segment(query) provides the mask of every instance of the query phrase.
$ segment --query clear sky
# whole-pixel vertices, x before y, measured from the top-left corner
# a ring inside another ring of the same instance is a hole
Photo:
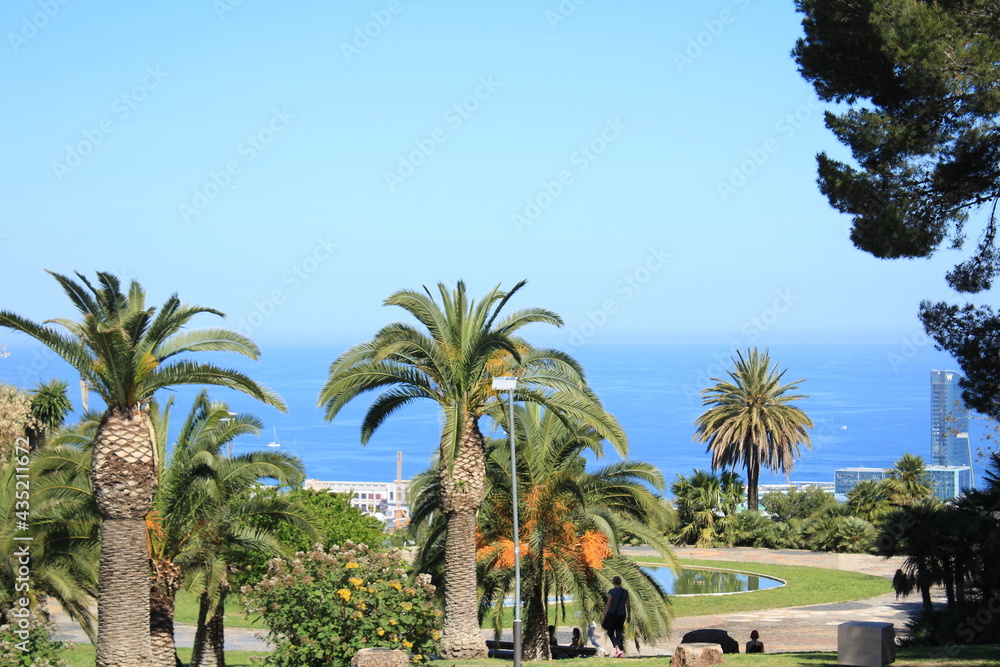
[[[465,279],[474,295],[527,278],[517,305],[546,306],[565,317],[566,330],[538,335],[547,344],[679,341],[738,343],[865,341],[895,345],[920,333],[915,311],[921,298],[948,298],[942,275],[954,259],[883,262],[852,248],[847,218],[832,210],[815,185],[815,153],[843,153],[823,124],[820,105],[788,55],[802,29],[792,1],[714,0],[703,2],[611,2],[595,0],[520,2],[184,0],[172,3],[9,0],[0,5],[3,161],[0,165],[0,306],[37,320],[76,314],[44,268],[60,272],[107,270],[140,280],[156,305],[174,291],[184,300],[220,309],[261,342],[357,342],[400,315],[380,305],[394,290]],[[0,344],[23,340],[4,330]]]

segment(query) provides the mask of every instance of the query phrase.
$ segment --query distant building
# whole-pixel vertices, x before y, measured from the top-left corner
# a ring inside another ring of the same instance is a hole
[[[963,377],[955,371],[931,370],[931,428],[932,450],[931,465],[936,466],[963,467],[958,489],[974,488],[975,482],[972,461],[971,443],[969,438],[968,425],[971,417],[962,400],[962,390],[958,383]]]
[[[862,481],[873,480],[878,481],[884,479],[887,475],[887,469],[883,468],[855,467],[834,470],[834,491],[837,496],[845,496],[858,483]]]
[[[387,521],[394,519],[405,519],[409,517],[408,490],[410,479],[399,482],[322,481],[314,479],[307,479],[304,485],[305,488],[327,491],[327,492],[347,494],[351,496],[350,504],[363,512]],[[401,516],[396,517],[397,505]]]
[[[965,489],[970,488],[969,482],[972,478],[972,472],[970,466],[944,466],[932,465],[927,467],[934,489],[935,496],[944,501],[950,500],[958,496]]]
[[[802,491],[811,487],[815,487],[830,493],[834,493],[835,489],[835,484],[830,482],[808,481],[793,481],[782,484],[759,484],[758,489],[761,496],[765,493],[773,491],[784,492],[788,492],[790,488]]]
[[[963,489],[968,488],[963,481],[971,476],[971,469],[967,466],[949,466],[931,465],[926,467],[935,496],[944,501],[951,500],[960,494]],[[843,499],[850,490],[859,482],[869,480],[882,480],[889,476],[890,469],[880,468],[855,467],[835,470],[835,494],[838,499]]]

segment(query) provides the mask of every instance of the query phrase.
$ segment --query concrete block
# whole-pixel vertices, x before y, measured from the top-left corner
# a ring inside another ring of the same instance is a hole
[[[724,664],[722,647],[715,643],[696,643],[682,643],[678,645],[671,659],[671,667],[707,667],[713,665]]]
[[[895,636],[893,623],[852,621],[843,623],[838,626],[838,664],[856,667],[884,667],[895,660]]]
[[[353,657],[350,663],[351,667],[408,667],[409,661],[408,655],[401,650],[388,648],[365,648],[358,651]]]

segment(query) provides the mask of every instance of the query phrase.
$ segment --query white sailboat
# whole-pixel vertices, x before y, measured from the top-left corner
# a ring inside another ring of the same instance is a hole
[[[280,447],[280,443],[278,440],[276,433],[276,428],[274,428],[273,435],[274,440],[266,446],[271,447]]]

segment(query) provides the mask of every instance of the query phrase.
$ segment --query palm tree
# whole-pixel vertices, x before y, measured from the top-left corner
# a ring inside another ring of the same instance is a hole
[[[89,482],[89,452],[73,446],[50,445],[31,454],[26,473],[23,458],[16,459],[0,471],[0,555],[0,618],[11,608],[15,599],[28,597],[32,608],[43,608],[42,596],[51,596],[77,622],[92,640],[96,639],[95,620],[90,608],[96,594],[99,539],[99,520]],[[25,589],[20,569],[24,564],[20,553],[26,548],[30,550],[31,586]],[[17,480],[30,479],[30,501],[23,500]],[[17,540],[26,534],[21,521],[26,521],[32,538],[30,543]]]
[[[734,541],[734,518],[744,494],[744,486],[738,475],[730,471],[724,472],[719,476],[700,470],[696,470],[689,478],[679,474],[671,489],[674,495],[679,527],[678,536],[681,542],[701,547],[709,547],[721,543],[729,545]]]
[[[149,616],[149,573],[145,519],[157,487],[157,450],[146,408],[158,389],[184,384],[204,384],[226,386],[248,394],[268,404],[285,409],[279,396],[237,371],[179,358],[184,353],[210,351],[234,352],[255,359],[260,351],[249,338],[227,329],[185,329],[194,316],[201,313],[224,314],[213,309],[182,304],[174,294],[158,309],[146,306],[144,289],[134,279],[125,293],[117,276],[99,271],[97,287],[77,272],[80,283],[57,273],[52,274],[81,315],[80,321],[57,319],[39,324],[7,311],[0,312],[0,325],[28,334],[44,344],[72,365],[107,404],[94,443],[90,473],[96,502],[102,519],[98,615],[97,667],[144,665],[150,661]]]
[[[696,440],[708,443],[707,451],[712,452],[712,470],[740,465],[747,469],[748,509],[758,511],[758,487],[761,465],[775,471],[787,472],[791,470],[800,445],[811,446],[807,429],[814,425],[802,409],[788,404],[806,396],[786,394],[798,388],[798,381],[782,385],[783,371],[779,373],[767,354],[752,348],[745,356],[739,351],[728,381],[712,378],[717,384],[703,391],[703,405],[711,407],[696,420]]]
[[[622,543],[652,546],[667,563],[674,566],[673,553],[664,535],[673,521],[672,509],[650,490],[664,488],[662,473],[652,464],[627,460],[587,472],[584,452],[602,456],[601,437],[591,428],[563,421],[554,413],[531,404],[515,407],[515,433],[518,485],[525,493],[520,504],[525,622],[524,656],[529,660],[549,658],[549,600],[553,598],[565,614],[564,604],[569,597],[579,602],[588,618],[600,617],[612,576],[620,573],[633,595],[631,633],[635,641],[651,643],[669,633],[669,601],[656,583],[619,554]],[[514,552],[509,440],[487,440],[487,495],[480,516],[479,557],[484,591],[480,608],[491,607],[495,630],[500,631],[504,598],[512,593]]]
[[[847,492],[847,502],[852,514],[869,522],[874,525],[883,517],[890,508],[888,492],[883,480],[862,480]]]
[[[160,482],[150,519],[150,546],[153,577],[151,588],[151,633],[156,667],[172,667],[176,660],[173,633],[174,599],[185,578],[199,597],[200,611],[192,665],[224,665],[223,642],[223,621],[230,563],[223,553],[240,547],[274,556],[289,555],[271,531],[248,525],[247,519],[260,515],[291,523],[311,534],[312,530],[297,506],[284,497],[267,494],[256,496],[249,492],[269,478],[282,486],[298,484],[304,476],[301,461],[282,452],[255,451],[228,458],[223,454],[224,446],[238,436],[259,433],[263,424],[252,414],[233,415],[224,402],[210,402],[204,390],[196,398],[174,444],[169,463],[161,468]],[[170,405],[161,415],[151,413],[155,425],[166,434]],[[215,572],[215,578],[206,586],[204,573]]]
[[[486,655],[477,620],[475,542],[476,515],[483,499],[485,480],[485,446],[478,422],[490,406],[502,401],[503,396],[491,388],[493,376],[514,375],[520,379],[517,394],[521,401],[539,403],[566,417],[589,425],[623,454],[627,449],[627,438],[615,418],[606,412],[585,381],[581,366],[570,356],[560,351],[534,348],[516,334],[522,327],[536,322],[561,326],[562,320],[552,311],[534,308],[520,310],[501,318],[503,307],[524,284],[523,280],[507,293],[497,286],[480,301],[468,299],[463,281],[452,291],[439,283],[440,305],[429,291],[402,290],[391,295],[384,303],[404,308],[421,326],[398,322],[385,326],[373,339],[350,348],[333,362],[318,401],[331,421],[350,400],[368,391],[381,391],[368,410],[360,428],[363,445],[389,416],[414,401],[428,399],[439,405],[445,418],[437,455],[441,508],[447,518],[447,535],[444,627],[440,643],[441,656],[452,660]]]
[[[906,452],[888,472],[888,476],[884,480],[884,484],[892,504],[898,506],[910,506],[933,497],[933,488],[923,458]]]
[[[66,417],[72,409],[72,405],[68,397],[68,388],[66,383],[57,379],[53,379],[46,383],[39,382],[37,387],[30,391],[31,397],[31,413],[34,423],[27,430],[30,449],[37,449],[43,446],[46,438],[49,434],[63,425]]]

